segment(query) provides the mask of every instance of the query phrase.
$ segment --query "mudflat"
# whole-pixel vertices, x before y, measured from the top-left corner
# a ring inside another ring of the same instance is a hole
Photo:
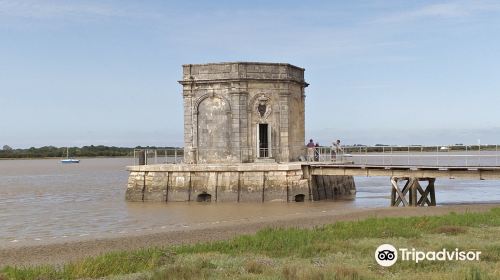
[[[0,249],[0,266],[11,265],[19,266],[45,264],[60,264],[113,251],[124,251],[150,247],[162,247],[181,244],[203,242],[228,239],[241,234],[252,234],[263,228],[272,227],[290,227],[309,228],[339,221],[359,220],[374,217],[430,216],[447,214],[453,212],[459,213],[468,212],[483,212],[495,207],[500,207],[500,204],[473,204],[469,205],[448,205],[444,206],[415,208],[408,207],[402,208],[344,209],[314,213],[303,213],[282,217],[271,217],[251,219],[214,224],[172,231],[160,231],[137,234],[132,233],[118,236],[94,239],[70,240],[72,241],[40,245],[25,245]]]

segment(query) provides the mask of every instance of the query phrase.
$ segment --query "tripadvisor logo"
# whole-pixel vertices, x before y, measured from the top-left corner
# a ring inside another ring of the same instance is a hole
[[[388,244],[382,244],[376,249],[375,254],[375,258],[378,264],[382,266],[387,267],[394,265],[396,262],[398,257],[396,248],[392,245]]]
[[[454,250],[443,249],[439,251],[421,251],[414,249],[400,248],[397,250],[392,244],[382,244],[375,250],[375,259],[380,266],[389,267],[395,264],[398,259],[398,250],[399,252],[400,261],[412,261],[416,263],[426,260],[429,261],[479,261],[480,257],[481,251],[461,251],[457,248]]]

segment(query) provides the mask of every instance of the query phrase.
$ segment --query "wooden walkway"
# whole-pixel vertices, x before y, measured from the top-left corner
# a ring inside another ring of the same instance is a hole
[[[399,165],[371,165],[349,164],[315,163],[303,163],[303,169],[307,170],[306,174],[310,177],[310,182],[313,182],[312,176],[336,176],[340,175],[357,176],[386,176],[391,178],[391,206],[436,206],[435,187],[435,182],[436,178],[466,179],[479,180],[500,180],[500,167],[470,166],[465,167],[455,166],[421,166]]]
[[[435,178],[469,179],[488,180],[500,180],[500,167],[470,166],[465,167],[455,166],[452,167],[448,166],[416,166],[394,165],[367,165],[345,164],[333,164],[311,163],[307,163],[311,171],[311,175],[339,175],[362,176],[368,176],[411,177],[424,178],[428,177]]]

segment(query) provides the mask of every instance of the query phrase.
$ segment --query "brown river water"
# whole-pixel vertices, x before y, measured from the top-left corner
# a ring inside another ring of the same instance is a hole
[[[57,159],[25,160],[0,160],[0,248],[33,244],[41,244],[135,233],[140,234],[146,232],[175,230],[192,227],[246,220],[277,219],[291,215],[334,211],[351,208],[372,208],[389,207],[390,183],[388,177],[355,177],[358,192],[355,199],[323,202],[288,203],[167,203],[152,203],[126,202],[124,198],[128,174],[124,166],[132,164],[133,160],[129,158],[90,158],[81,160],[80,164],[61,164]],[[500,202],[500,181],[485,181],[437,179],[436,184],[436,196],[438,204],[455,204]]]

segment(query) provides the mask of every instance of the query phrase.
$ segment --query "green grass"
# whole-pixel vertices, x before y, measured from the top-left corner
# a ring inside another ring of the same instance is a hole
[[[0,279],[70,279],[107,277],[113,279],[314,279],[500,279],[500,207],[487,212],[481,213],[448,214],[443,216],[396,218],[372,218],[360,221],[348,222],[341,222],[312,229],[282,228],[267,229],[260,231],[254,235],[242,235],[231,240],[161,248],[153,248],[131,252],[115,252],[60,266],[6,267],[0,270]],[[474,249],[482,251],[481,262],[460,262],[456,261],[438,262],[399,262],[389,268],[383,268],[377,265],[373,256],[375,248],[382,243],[389,243],[399,247],[416,248],[420,250],[435,250],[460,248],[465,250]]]

